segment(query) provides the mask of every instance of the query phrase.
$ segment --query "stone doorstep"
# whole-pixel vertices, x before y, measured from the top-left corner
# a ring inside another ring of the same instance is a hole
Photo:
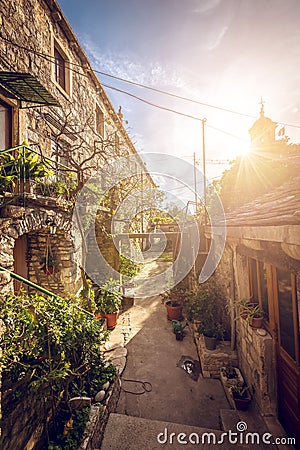
[[[193,449],[198,448],[204,450],[210,450],[219,448],[217,442],[212,442],[208,443],[209,435],[211,440],[214,435],[218,441],[224,431],[219,430],[204,428],[182,424],[163,421],[153,420],[125,415],[112,413],[109,418],[101,448],[103,450],[118,450],[122,449],[131,450],[140,450],[145,449],[158,450],[162,449],[169,450],[179,450],[179,448]],[[232,445],[228,442],[222,443],[222,450],[232,450]],[[189,442],[188,441],[190,436],[195,440],[195,436],[199,436],[200,441],[197,445],[195,441]],[[177,438],[182,439],[188,442],[177,445]],[[239,450],[245,447],[238,444],[233,447]],[[158,435],[163,442],[158,442]],[[201,438],[205,441],[201,444]]]
[[[220,413],[221,426],[224,431],[234,430],[236,429],[236,425],[240,420],[239,414],[238,414],[237,410],[222,409],[221,408]]]

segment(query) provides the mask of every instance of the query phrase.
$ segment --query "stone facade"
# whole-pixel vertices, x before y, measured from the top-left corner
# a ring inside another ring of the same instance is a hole
[[[40,285],[54,293],[61,294],[67,291],[74,293],[80,288],[81,284],[80,271],[74,259],[74,255],[73,240],[71,234],[71,223],[70,214],[65,211],[59,211],[59,209],[49,209],[41,206],[38,208],[26,208],[26,212],[23,207],[7,207],[2,214],[9,216],[0,220],[1,232],[0,241],[1,245],[0,260],[0,265],[11,271],[14,271],[14,249],[16,240],[22,236],[26,235],[28,244],[26,259],[29,278],[32,282]],[[52,251],[57,260],[57,272],[52,275],[43,274],[41,261],[45,254],[47,243],[47,239]],[[1,279],[2,291],[8,291],[12,289],[12,282],[9,274],[2,272]],[[54,216],[57,227],[57,231],[54,235],[50,235],[49,230],[48,219],[53,220]]]
[[[276,407],[275,376],[274,363],[275,355],[271,337],[264,329],[265,335],[263,336],[259,335],[256,330],[252,329],[247,320],[238,319],[239,315],[238,300],[245,298],[250,298],[248,269],[247,264],[247,258],[237,251],[237,246],[238,242],[233,240],[229,235],[227,242],[222,258],[215,274],[217,280],[223,287],[226,292],[231,319],[232,337],[232,344],[237,348],[238,364],[249,387],[263,414],[268,415],[272,414],[276,415]]]
[[[241,370],[247,382],[251,392],[254,396],[264,415],[276,415],[276,384],[275,375],[276,371],[272,337],[266,331],[261,329],[257,330],[251,327],[246,319],[238,319],[237,346]]]
[[[22,143],[25,139],[29,146],[36,150],[42,155],[46,155],[70,168],[79,189],[94,170],[100,169],[108,163],[122,156],[135,155],[137,166],[141,165],[143,185],[152,184],[152,180],[148,175],[124,127],[121,110],[116,113],[92,68],[81,46],[56,1],[50,0],[22,0],[18,2],[3,0],[0,6],[0,24],[1,28],[0,41],[0,70],[10,72],[19,72],[33,75],[59,103],[60,107],[32,104],[12,98],[4,90],[0,89],[0,100],[11,109],[11,122],[10,138],[11,146],[16,146]],[[37,262],[40,256],[34,248],[30,249],[32,257],[29,267],[29,274],[35,282],[44,281],[58,293],[72,285],[72,292],[77,271],[69,268],[67,256],[72,259],[70,230],[60,229],[64,236],[57,234],[58,240],[64,239],[58,247],[61,282],[43,278],[37,267]],[[7,253],[2,248],[2,263],[5,268],[13,269],[12,256],[13,239],[20,237],[20,231],[16,230],[9,236],[3,236],[5,248],[11,248]],[[23,227],[23,233],[37,232],[39,219],[34,224],[35,216],[27,212],[25,218],[19,224],[19,228],[28,222],[32,225]],[[62,87],[57,77],[55,59],[57,50],[64,59],[64,82]],[[41,231],[39,238],[32,233],[29,237],[30,244],[37,247],[42,246],[45,241],[45,234]],[[4,227],[11,216],[2,210],[0,221]],[[7,284],[8,275],[0,273],[0,286]],[[40,208],[39,204],[32,201],[31,208]],[[105,240],[100,231],[99,241]],[[52,204],[52,209],[55,213],[57,206]],[[54,178],[59,179],[59,171]],[[105,253],[109,254],[115,249],[109,250]],[[106,246],[112,246],[111,240]],[[22,110],[22,106],[30,106]],[[77,279],[74,287],[78,287]]]
[[[135,155],[138,165],[145,174],[145,169],[125,129],[121,110],[116,113],[76,37],[55,0],[22,0],[15,2],[4,0],[0,2],[0,71],[29,74],[35,77],[44,88],[59,102],[60,106],[39,105],[23,101],[0,86],[0,102],[9,113],[10,119],[5,129],[0,129],[1,134],[8,137],[4,140],[9,143],[6,148],[20,145],[23,141],[42,156],[48,156],[54,160],[55,171],[54,180],[59,180],[59,164],[63,164],[73,174],[79,190],[93,172],[122,156]],[[64,199],[44,198],[36,194],[26,194],[26,203],[11,202],[7,206],[0,208],[0,266],[12,271],[21,266],[22,274],[25,266],[29,280],[61,296],[65,291],[76,293],[82,286],[80,261],[76,261],[73,234],[81,231],[72,228],[72,205]],[[56,260],[57,270],[52,274],[45,274],[40,266],[49,242]],[[14,419],[13,427],[17,434],[16,438],[25,442],[29,431],[23,426],[24,416],[19,412]],[[8,272],[0,272],[0,292],[13,291],[13,282]],[[17,244],[25,236],[27,248],[19,261],[15,250]],[[39,434],[39,424],[31,421],[30,430],[34,443],[25,448],[32,448]],[[33,405],[27,416],[37,416],[42,422],[45,418],[43,411]],[[56,233],[50,235],[49,220],[55,219]],[[143,184],[153,184],[147,172],[143,179]],[[60,75],[64,66],[63,81]],[[106,246],[114,245],[110,240]],[[11,444],[17,449],[19,444]]]
[[[203,376],[205,378],[220,378],[220,369],[226,365],[230,365],[234,367],[238,367],[238,361],[236,351],[232,350],[229,341],[218,342],[217,346],[215,350],[210,350],[206,349],[203,335],[199,336],[199,334],[195,332],[195,338]]]

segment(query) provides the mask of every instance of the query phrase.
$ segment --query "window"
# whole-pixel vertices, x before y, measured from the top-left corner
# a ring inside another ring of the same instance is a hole
[[[96,132],[102,137],[104,137],[104,114],[102,110],[99,105],[96,105]]]
[[[278,298],[279,318],[280,332],[279,334],[280,344],[289,355],[296,361],[296,340],[298,340],[299,332],[299,328],[297,304],[298,303],[295,278],[297,278],[287,270],[277,268]]]
[[[71,83],[70,79],[69,60],[66,51],[64,51],[61,45],[54,39],[53,50],[54,61],[53,70],[53,77],[55,82],[62,90],[68,94],[70,94],[70,87]]]
[[[115,132],[115,149],[116,153],[118,153],[120,148],[120,140],[119,136],[117,132]]]
[[[254,303],[258,303],[260,307],[264,312],[265,318],[268,322],[269,314],[268,292],[267,287],[267,269],[266,264],[260,261],[254,260],[256,259],[248,258],[249,275],[250,293],[251,299]]]
[[[55,63],[54,72],[55,80],[65,91],[66,89],[66,73],[65,60],[61,53],[56,46],[54,49],[54,56],[55,60],[54,65]]]

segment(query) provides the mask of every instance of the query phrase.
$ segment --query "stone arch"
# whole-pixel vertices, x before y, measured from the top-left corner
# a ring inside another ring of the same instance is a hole
[[[14,271],[14,248],[16,240],[24,235],[30,236],[31,244],[36,246],[30,249],[30,255],[34,254],[34,258],[29,263],[29,279],[38,284],[43,283],[42,285],[55,293],[61,293],[66,290],[70,290],[74,292],[80,288],[81,284],[80,270],[75,258],[74,241],[72,233],[72,221],[71,216],[67,212],[56,209],[43,208],[27,210],[24,215],[24,208],[20,209],[10,213],[10,217],[0,219],[0,229],[1,233],[0,242],[0,265],[10,271]],[[41,276],[39,263],[39,256],[43,254],[43,245],[49,230],[49,219],[53,220],[57,228],[57,233],[53,238],[56,248],[59,253],[59,268],[60,276],[45,278]],[[12,290],[13,285],[12,280],[9,274],[4,272],[0,272],[0,289],[5,291]]]

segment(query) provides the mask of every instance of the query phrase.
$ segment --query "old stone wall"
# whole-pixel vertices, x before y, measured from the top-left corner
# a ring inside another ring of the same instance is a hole
[[[263,415],[276,415],[276,370],[273,351],[273,343],[272,338],[265,330],[252,328],[249,324],[247,320],[239,319],[237,326],[237,347],[240,367],[249,387],[257,402]]]
[[[18,123],[14,135],[13,145],[17,145],[25,139],[31,144],[38,143],[41,149],[50,156],[53,152],[53,142],[59,142],[62,148],[73,148],[72,157],[78,160],[88,156],[95,146],[95,141],[100,141],[99,128],[97,122],[96,107],[99,106],[103,114],[103,120],[104,139],[111,142],[110,146],[106,141],[99,158],[103,163],[119,154],[127,155],[136,152],[122,123],[122,115],[115,112],[98,79],[91,69],[90,65],[75,35],[66,21],[56,2],[37,0],[21,0],[15,3],[8,0],[3,0],[0,5],[0,51],[1,57],[0,66],[1,70],[26,73],[36,76],[40,82],[59,102],[62,107],[49,107],[45,106],[29,109],[18,110]],[[62,51],[66,59],[66,76],[68,86],[64,90],[54,79],[54,42]]]
[[[248,276],[247,259],[236,251],[236,242],[231,242],[229,238],[221,260],[215,274],[216,278],[223,288],[227,295],[229,314],[231,315],[232,337],[234,343],[237,350],[239,366],[249,387],[263,414],[276,414],[275,403],[276,405],[275,392],[275,369],[273,344],[271,336],[264,330],[261,335],[249,325],[248,321],[241,319],[237,319],[239,313],[237,304],[238,300],[245,299],[250,297]]]
[[[74,255],[73,238],[71,234],[71,220],[70,213],[53,209],[48,209],[44,207],[26,209],[16,206],[8,206],[1,214],[7,217],[0,218],[0,227],[1,231],[0,242],[0,265],[5,268],[11,271],[15,271],[14,260],[14,249],[16,240],[22,236],[27,236],[27,245],[28,245],[26,258],[28,266],[28,272],[30,281],[34,282],[55,293],[62,294],[67,291],[74,293],[81,287],[82,282],[78,265]],[[56,273],[47,275],[42,271],[42,258],[44,257],[47,246],[47,241],[57,262]],[[9,274],[0,271],[0,288],[2,292],[12,290],[13,285]],[[54,220],[57,227],[55,235],[50,235],[48,220]]]
[[[26,383],[19,383],[7,388],[5,381],[3,383],[3,397],[2,404],[5,405],[3,410],[2,429],[0,440],[0,446],[2,450],[22,449],[32,449],[40,438],[44,429],[46,423],[45,419],[49,414],[51,406],[46,400],[49,393],[42,385],[38,392],[34,393],[27,389]]]

